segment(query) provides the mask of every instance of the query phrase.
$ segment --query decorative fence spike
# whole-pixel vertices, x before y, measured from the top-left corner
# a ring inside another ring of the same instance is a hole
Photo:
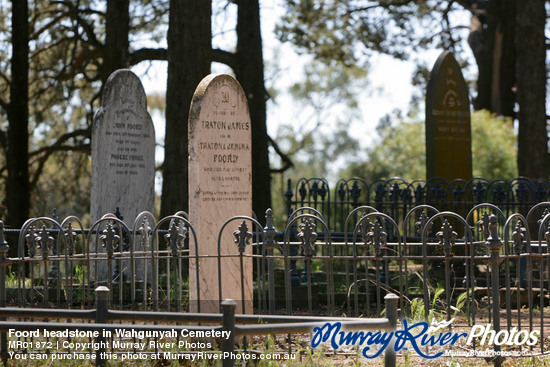
[[[366,234],[368,239],[367,243],[373,245],[374,253],[376,257],[380,257],[382,253],[382,248],[386,246],[388,236],[386,232],[384,231],[382,226],[378,220],[375,220],[372,224],[371,231]]]
[[[443,246],[443,250],[446,257],[450,257],[453,256],[452,251],[452,247],[455,243],[458,235],[453,229],[453,228],[450,224],[446,218],[442,225],[441,229],[436,235],[439,239],[439,244]]]
[[[418,235],[422,235],[422,231],[424,227],[429,220],[429,216],[427,214],[425,210],[421,212],[421,213],[418,220],[415,223],[415,228],[416,232]],[[430,222],[428,228],[427,233],[430,233],[433,227],[433,222]]]
[[[43,259],[47,259],[50,251],[54,242],[54,238],[50,236],[48,230],[47,230],[45,225],[44,224],[38,235],[35,239],[38,248],[40,248]]]
[[[34,226],[30,226],[27,231],[27,233],[25,236],[25,240],[28,251],[28,254],[30,258],[34,258],[36,254],[37,250],[36,233],[35,228]]]
[[[484,211],[481,218],[477,223],[479,231],[483,233],[483,239],[486,240],[488,239],[490,235],[489,228],[489,215],[487,211]]]
[[[102,240],[102,245],[106,250],[107,255],[108,259],[112,259],[114,257],[114,253],[119,247],[120,241],[120,237],[114,229],[114,223],[108,222],[105,229],[102,231],[102,235],[100,237],[101,242]]]
[[[237,243],[239,253],[244,253],[246,246],[250,244],[250,240],[253,236],[252,233],[248,232],[248,227],[246,223],[247,222],[243,220],[241,224],[238,228],[238,230],[234,231],[233,234],[235,238],[235,243]]]
[[[142,248],[146,251],[149,249],[151,237],[151,229],[148,218],[144,217],[142,222],[141,225],[138,230],[140,235],[141,244]]]
[[[66,249],[66,253],[69,255],[73,255],[74,254],[77,235],[73,228],[72,224],[73,223],[69,222],[68,226],[64,233]]]
[[[0,264],[4,263],[8,261],[6,257],[9,250],[9,246],[4,236],[4,225],[3,221],[0,221]]]
[[[164,237],[168,244],[173,257],[178,257],[181,252],[184,248],[184,241],[186,237],[186,231],[184,235],[181,233],[176,221],[173,221],[170,226],[169,231]]]
[[[518,255],[522,252],[523,248],[523,244],[525,236],[524,233],[524,229],[521,223],[522,222],[518,220],[516,223],[516,226],[512,236],[514,244],[514,251],[516,255]]]
[[[297,235],[297,237],[300,241],[302,246],[302,250],[307,257],[311,256],[315,253],[314,248],[315,242],[318,236],[315,230],[316,227],[314,223],[308,219],[306,219],[299,225],[300,231]]]

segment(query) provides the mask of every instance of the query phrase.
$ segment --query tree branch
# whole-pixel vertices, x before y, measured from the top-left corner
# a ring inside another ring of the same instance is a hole
[[[88,129],[81,129],[70,132],[63,135],[53,144],[49,146],[41,148],[35,151],[29,153],[29,158],[39,156],[37,155],[43,154],[42,156],[37,158],[39,166],[31,182],[31,187],[34,187],[39,178],[41,172],[49,156],[55,152],[62,151],[77,151],[89,154],[90,152],[90,144],[68,145],[64,145],[69,139],[79,137],[85,138],[90,137],[91,129],[87,128]],[[5,165],[0,168],[0,174],[7,170],[7,166]],[[0,130],[0,144],[1,142],[2,134],[6,134]],[[29,162],[30,165],[35,162]]]
[[[237,59],[235,54],[230,52],[218,49],[212,49],[212,61],[217,62],[219,62],[229,66],[230,67],[234,70],[238,69],[237,68]]]
[[[62,13],[62,14],[55,17],[50,21],[48,22],[39,29],[38,30],[34,30],[32,34],[28,37],[32,40],[36,40],[41,34],[50,29],[57,24],[64,18],[68,15],[64,13]],[[32,28],[30,29],[34,29],[34,25],[30,27]]]
[[[283,163],[282,167],[278,169],[271,169],[270,171],[273,173],[282,173],[289,169],[290,168],[295,166],[289,156],[282,152],[280,148],[276,142],[268,135],[267,134],[267,138],[269,143],[270,144],[281,159]]]
[[[11,84],[11,81],[6,74],[1,71],[0,72],[0,79],[4,80],[8,85]]]
[[[51,154],[55,152],[62,151],[77,151],[82,152],[88,154],[90,153],[90,144],[83,144],[81,145],[71,146],[63,145],[46,147],[40,150],[45,153],[42,157],[38,158],[38,166],[30,182],[30,186],[31,192],[35,188],[37,184],[46,163]]]
[[[4,109],[7,112],[9,108],[9,104],[2,98],[0,96],[0,107]]]
[[[86,129],[81,129],[70,132],[63,135],[53,144],[47,147],[44,147],[37,150],[29,153],[29,158],[43,153],[46,153],[47,156],[56,151],[64,150],[65,151],[70,150],[71,147],[76,148],[72,150],[83,151],[81,147],[88,147],[89,152],[89,145],[69,146],[63,145],[63,143],[67,142],[69,139],[79,137],[85,138],[89,138],[91,133],[90,127]]]
[[[129,57],[129,65],[133,66],[143,61],[152,60],[162,60],[164,61],[168,59],[167,54],[167,49],[163,48],[142,48],[131,53]]]
[[[80,15],[83,11],[82,11],[69,1],[55,1],[54,3],[65,5],[68,9],[68,13],[70,17],[74,20],[81,26],[85,33],[88,37],[88,41],[93,45],[98,48],[102,48],[103,46],[98,40],[94,31],[93,26],[86,22]],[[93,12],[98,13],[104,16],[106,14],[99,12]]]
[[[54,152],[63,151],[79,151],[88,154],[90,153],[90,144],[68,145],[64,145],[70,138],[81,137],[85,138],[90,136],[90,128],[87,129],[81,129],[70,132],[63,135],[51,146],[41,148],[29,154],[29,157],[35,157],[41,154],[41,156],[37,158],[38,166],[30,182],[31,191],[36,187],[36,186],[46,163],[48,159]],[[31,164],[35,162],[30,162]]]
[[[7,135],[5,131],[1,130],[0,131],[0,146],[4,151],[5,153],[7,150]]]

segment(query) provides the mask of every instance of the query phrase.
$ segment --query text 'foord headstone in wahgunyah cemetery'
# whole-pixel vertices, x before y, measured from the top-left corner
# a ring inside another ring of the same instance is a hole
[[[114,72],[107,81],[103,93],[101,107],[94,117],[92,132],[91,224],[107,213],[114,213],[118,207],[126,225],[131,229],[137,215],[143,211],[154,212],[155,136],[152,120],[147,111],[147,104],[145,92],[140,80],[132,71],[123,69]],[[97,280],[105,280],[106,276],[105,262],[101,262]],[[102,246],[94,241],[92,251],[104,252]],[[136,263],[136,278],[143,278],[143,272],[139,271],[140,263]],[[143,250],[136,247],[135,251]]]
[[[467,180],[472,178],[471,130],[470,113],[470,104],[468,90],[459,66],[452,54],[445,50],[438,58],[430,75],[426,97],[426,168],[427,178],[441,177],[449,181],[455,179],[463,179]]]
[[[228,218],[239,215],[244,216],[252,216],[251,124],[247,100],[240,84],[231,75],[209,75],[201,81],[194,94],[189,119],[189,208],[190,219],[196,231],[199,245],[199,255],[218,255],[218,232]],[[221,257],[221,275],[218,271],[218,261],[216,257],[199,259],[199,271],[198,280],[196,275],[195,248],[190,244],[190,283],[189,290],[191,310],[203,312],[220,312],[219,274],[222,280],[221,299],[234,299],[239,303],[237,310],[242,311],[245,306],[245,312],[252,312],[253,286],[251,257]],[[221,256],[239,254],[232,231],[225,230],[221,239]],[[244,255],[251,254],[251,247],[247,246]],[[199,290],[200,304],[197,300],[197,285]],[[242,278],[240,260],[243,260],[242,267]]]

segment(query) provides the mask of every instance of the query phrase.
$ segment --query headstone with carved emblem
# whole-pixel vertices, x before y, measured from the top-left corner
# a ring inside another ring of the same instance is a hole
[[[239,83],[230,75],[209,75],[200,82],[192,99],[189,121],[189,208],[190,219],[196,231],[199,245],[199,255],[218,255],[218,232],[228,218],[235,216],[252,216],[251,124],[247,100],[243,90]],[[190,306],[192,311],[209,312],[220,312],[220,301],[230,298],[238,302],[237,312],[251,312],[253,295],[252,260],[245,255],[253,253],[247,241],[252,229],[248,227],[226,229],[221,239],[221,255],[234,255],[222,258],[220,270],[216,257],[199,259],[199,273],[198,280],[195,274],[197,264],[193,257],[196,251],[190,242]],[[219,278],[222,278],[221,299],[219,293]],[[200,302],[197,302],[197,285],[200,293]],[[240,250],[244,251],[242,260],[238,255]]]
[[[470,103],[468,89],[458,64],[450,52],[444,51],[438,58],[430,75],[426,97],[426,168],[427,178],[441,177],[449,181],[456,179],[472,179],[471,131],[470,118]]]

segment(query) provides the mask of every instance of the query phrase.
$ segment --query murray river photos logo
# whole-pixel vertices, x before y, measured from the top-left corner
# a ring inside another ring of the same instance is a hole
[[[393,341],[395,352],[412,348],[419,356],[429,359],[433,359],[441,356],[446,352],[438,351],[433,354],[426,353],[426,347],[447,347],[462,343],[473,348],[474,342],[479,346],[500,346],[504,345],[513,346],[532,346],[538,343],[540,332],[536,330],[531,331],[519,330],[515,327],[510,330],[495,331],[490,324],[473,326],[469,333],[463,332],[439,331],[446,329],[454,320],[439,322],[435,322],[431,325],[425,322],[410,323],[404,319],[400,330],[390,331],[344,331],[341,322],[327,322],[323,326],[314,328],[311,345],[314,349],[322,343],[329,343],[334,350],[347,346],[357,346],[361,348],[361,354],[366,358],[375,358],[381,355]]]

